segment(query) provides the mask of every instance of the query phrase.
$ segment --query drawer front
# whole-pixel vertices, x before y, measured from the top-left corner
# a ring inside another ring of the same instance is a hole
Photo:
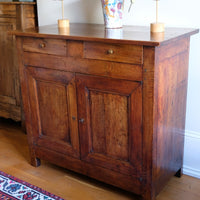
[[[63,56],[66,56],[67,54],[67,44],[66,40],[51,39],[35,38],[24,38],[23,41],[23,50],[29,52],[33,52],[47,54]]]
[[[0,7],[0,17],[16,17],[16,5],[1,4]]]
[[[125,44],[109,44],[94,42],[85,42],[84,45],[84,57],[90,59],[104,60],[111,61],[127,63],[136,64],[142,64],[143,62],[143,47],[141,46]]]

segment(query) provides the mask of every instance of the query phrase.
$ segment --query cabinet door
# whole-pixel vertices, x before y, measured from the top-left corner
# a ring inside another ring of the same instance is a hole
[[[140,82],[136,82],[100,77],[78,75],[76,76],[77,84],[78,103],[79,125],[79,129],[81,148],[81,159],[92,164],[116,171],[128,175],[141,176],[142,156],[142,87]]]
[[[60,153],[75,157],[79,157],[79,142],[77,120],[77,112],[76,95],[75,78],[73,73],[52,70],[39,68],[27,67],[26,72],[28,82],[29,92],[29,96],[31,115],[32,124],[33,144]]]

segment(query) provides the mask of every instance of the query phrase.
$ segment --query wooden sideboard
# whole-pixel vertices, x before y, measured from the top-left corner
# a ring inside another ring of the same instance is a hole
[[[172,175],[181,176],[183,156],[187,84],[190,36],[199,31],[194,29],[166,28],[165,35],[151,35],[149,28],[128,26],[120,30],[104,30],[103,25],[75,24],[70,24],[70,29],[67,34],[62,34],[56,26],[44,26],[35,31],[26,31],[16,32],[20,71],[22,93],[31,158],[31,165],[40,166],[40,158],[55,164],[140,195],[145,200],[153,200]]]
[[[0,117],[10,118],[17,121],[21,121],[22,116],[21,113],[21,102],[20,87],[19,80],[17,59],[16,50],[15,37],[6,33],[10,31],[18,29],[23,29],[35,27],[37,24],[36,7],[36,3],[24,2],[0,2]]]

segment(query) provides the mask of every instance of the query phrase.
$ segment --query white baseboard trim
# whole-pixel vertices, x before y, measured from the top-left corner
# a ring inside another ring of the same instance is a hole
[[[185,130],[185,137],[193,138],[198,139],[200,140],[200,133],[198,132],[193,131]]]
[[[185,133],[185,141],[187,145],[186,145],[184,150],[185,152],[185,162],[183,165],[183,174],[198,178],[200,179],[200,164],[198,168],[197,167],[197,163],[195,162],[200,162],[199,155],[199,150],[197,151],[195,150],[199,149],[200,145],[200,133],[198,132],[186,130]]]
[[[200,180],[200,170],[196,169],[194,169],[190,167],[184,165],[183,168],[183,174],[197,178],[199,178]]]

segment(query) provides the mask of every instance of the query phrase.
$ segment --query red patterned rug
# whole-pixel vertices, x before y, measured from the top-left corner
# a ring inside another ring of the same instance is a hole
[[[28,183],[21,180],[5,173],[0,171],[0,200],[63,200],[63,199],[44,190]]]

